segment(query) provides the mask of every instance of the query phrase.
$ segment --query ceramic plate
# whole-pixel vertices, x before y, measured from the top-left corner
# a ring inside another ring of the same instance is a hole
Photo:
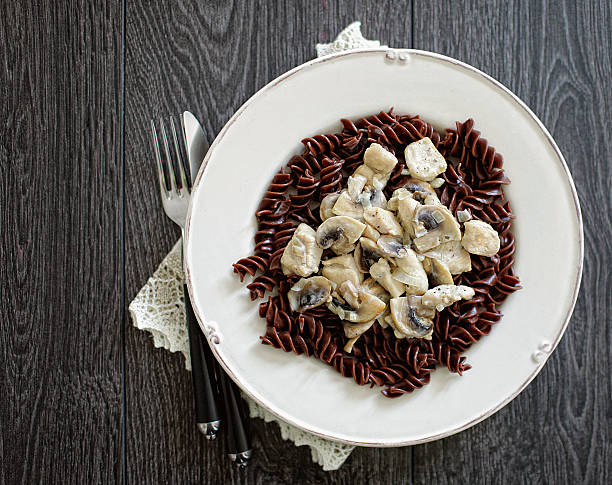
[[[582,271],[583,245],[582,221],[576,191],[564,159],[551,136],[534,114],[504,86],[471,66],[443,56],[422,51],[385,49],[356,51],[321,58],[302,65],[277,78],[250,98],[226,124],[207,154],[208,164],[198,175],[190,207],[185,248],[188,283],[196,314],[219,362],[235,382],[258,403],[291,424],[324,437],[362,446],[396,446],[414,444],[447,436],[483,420],[509,402],[536,376],[563,334],[575,304]],[[505,316],[492,332],[465,352],[472,367],[462,377],[442,369],[432,373],[430,385],[397,399],[384,398],[378,388],[360,387],[317,359],[285,353],[259,343],[266,324],[258,315],[258,302],[251,301],[247,290],[232,271],[233,262],[251,253],[256,225],[254,213],[274,173],[302,148],[299,140],[314,134],[341,131],[340,117],[354,119],[394,107],[397,113],[419,114],[441,131],[472,116],[484,137],[504,156],[506,173],[513,183],[505,190],[515,212],[516,259],[515,268],[524,288],[510,296],[500,309]]]

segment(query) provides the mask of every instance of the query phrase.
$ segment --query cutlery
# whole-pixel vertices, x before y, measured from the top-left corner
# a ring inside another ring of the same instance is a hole
[[[227,452],[231,460],[235,462],[239,467],[243,468],[247,466],[252,454],[247,424],[245,419],[246,411],[238,390],[236,386],[221,369],[219,376],[223,392],[224,414],[228,431],[227,442]]]
[[[203,352],[206,362],[210,362],[214,367],[223,398],[224,412],[224,417],[228,432],[227,440],[228,454],[232,460],[241,467],[245,467],[248,463],[252,453],[246,421],[246,412],[237,387],[227,376],[217,363],[204,336],[199,332],[202,343]],[[182,117],[182,122],[185,146],[191,172],[191,178],[193,182],[203,158],[208,150],[208,146],[204,132],[199,122],[192,113],[185,111]]]
[[[200,328],[196,320],[186,286],[183,284],[186,318],[189,337],[196,420],[197,429],[209,440],[215,439],[221,422],[219,410],[217,404],[217,392],[214,377],[214,368],[211,361],[203,358],[205,348],[210,352],[208,345],[202,345]],[[174,120],[171,116],[170,123],[176,163],[172,163],[172,156],[164,123],[160,119],[161,144],[164,150],[164,158],[160,149],[160,140],[154,123],[151,119],[151,127],[163,209],[168,217],[181,228],[181,241],[184,236],[184,230],[190,195],[190,191],[183,159],[180,150]],[[191,178],[194,179],[203,157],[196,164],[190,160],[189,166]],[[180,181],[180,187],[178,186],[173,166],[177,165]]]

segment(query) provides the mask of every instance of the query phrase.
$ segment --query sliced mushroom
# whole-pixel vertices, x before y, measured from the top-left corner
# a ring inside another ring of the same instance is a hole
[[[370,267],[370,275],[394,297],[400,297],[406,290],[406,286],[392,277],[391,273],[391,269],[388,262],[382,258]]]
[[[348,194],[353,201],[358,201],[358,199],[367,182],[367,177],[359,174],[348,177],[347,184],[347,190]]]
[[[384,189],[390,177],[390,173],[381,173],[377,172],[371,168],[366,165],[360,165],[353,174],[353,176],[358,175],[364,176],[367,180],[367,186],[380,190]]]
[[[385,303],[389,302],[392,296],[374,279],[370,277],[365,280],[362,285],[362,288],[375,296]]]
[[[366,332],[373,324],[377,320],[373,319],[373,320],[367,322],[361,323],[355,323],[343,322],[343,327],[344,333],[346,338],[351,339],[359,336]]]
[[[284,274],[296,274],[303,277],[308,276],[318,271],[322,253],[322,249],[317,244],[317,232],[305,223],[300,223],[285,249],[281,258],[281,266]]]
[[[362,236],[372,240],[377,241],[381,236],[381,234],[371,226],[370,225],[366,223],[366,227],[362,235]]]
[[[353,218],[345,216],[334,216],[324,221],[318,228],[316,232],[316,241],[320,248],[325,249],[330,248],[337,254],[345,254],[353,250],[355,241],[357,241],[365,229],[365,225]]]
[[[431,268],[429,272],[432,282],[436,285],[450,285],[454,284],[453,279],[448,267],[445,263],[434,258],[426,258],[430,263]]]
[[[348,339],[344,347],[343,348],[344,352],[348,354],[352,353],[352,350],[354,345],[359,338],[359,336],[358,336]]]
[[[366,185],[371,186],[372,186],[372,179],[373,177],[376,173],[373,169],[364,164],[361,165],[360,164],[352,175],[353,177],[358,176],[362,176],[367,179],[366,180]]]
[[[398,199],[398,216],[402,225],[409,237],[414,238],[414,227],[413,223],[416,211],[421,207],[421,204],[409,195]]]
[[[430,258],[435,259],[445,264],[448,268],[449,272],[453,275],[459,274],[467,271],[471,271],[471,259],[469,254],[462,246],[461,242],[457,241],[449,241],[451,242],[444,243],[422,254]]]
[[[385,303],[370,293],[361,288],[357,288],[349,281],[344,281],[332,294],[332,299],[327,305],[330,310],[338,315],[341,319],[356,323],[363,323],[375,319],[386,307]]]
[[[451,212],[445,207],[441,205],[423,205],[416,209],[413,221],[413,225],[415,237],[414,244],[419,252],[426,251],[448,241],[457,241],[461,239],[461,235],[459,225],[454,218]]]
[[[412,143],[407,146],[404,151],[406,166],[414,178],[425,181],[431,181],[446,170],[447,166],[446,161],[428,137],[426,137],[418,141]]]
[[[389,308],[388,304],[392,296],[374,279],[370,277],[365,280],[362,285],[364,289],[378,298],[382,301],[387,305],[385,309],[376,319],[383,328],[386,328],[388,325],[385,320],[385,318],[389,313]]]
[[[430,183],[412,177],[409,178],[404,186],[405,189],[411,193],[413,198],[422,204],[425,204],[428,197],[432,197],[438,200],[437,195],[434,189]]]
[[[409,337],[398,329],[391,315],[390,309],[384,319],[385,325],[384,329],[387,326],[392,327],[394,335],[397,339],[402,339],[411,338],[413,337]],[[380,324],[380,319],[379,322]]]
[[[485,222],[478,220],[471,220],[464,223],[464,233],[462,241],[462,246],[469,252],[473,254],[488,257],[494,256],[500,250],[500,239],[498,233],[492,226]]]
[[[338,191],[337,193],[332,193],[325,196],[321,202],[319,209],[319,213],[322,221],[324,221],[329,218],[334,216],[332,209],[340,195]]]
[[[387,210],[389,210],[397,212],[399,209],[399,204],[400,200],[409,199],[415,199],[414,194],[405,187],[400,187],[399,189],[395,189],[391,197],[387,203]],[[421,183],[427,183],[426,181]]]
[[[398,237],[402,236],[403,231],[401,226],[395,217],[392,212],[378,207],[373,207],[364,209],[364,218],[367,223],[371,225],[382,234],[387,234]]]
[[[365,151],[363,156],[364,164],[372,169],[376,172],[386,174],[390,173],[398,162],[398,161],[394,154],[386,150],[378,143],[372,143]]]
[[[403,339],[407,338],[406,335],[401,332],[397,329],[395,324],[391,315],[390,308],[387,312],[382,318],[380,317],[377,319],[382,328],[392,327],[394,335],[397,339]]]
[[[343,326],[345,337],[348,339],[344,347],[344,351],[347,353],[352,353],[353,346],[360,336],[364,334],[368,330],[369,330],[376,321],[376,319],[371,320],[371,321],[363,323],[353,323],[343,322]]]
[[[409,246],[403,244],[403,242],[392,236],[386,235],[381,237],[377,240],[376,244],[383,253],[386,256],[394,258],[401,258],[405,257],[410,250]]]
[[[333,215],[344,215],[363,222],[363,213],[365,208],[376,207],[385,208],[387,201],[382,191],[374,188],[368,188],[356,196],[355,199],[348,190],[343,190],[337,199],[332,209]],[[355,178],[364,179],[360,175]]]
[[[368,187],[359,195],[359,200],[363,208],[375,207],[386,208],[387,202],[386,198],[382,190]]]
[[[341,284],[345,281],[350,281],[357,287],[361,284],[364,278],[363,273],[360,272],[352,255],[346,254],[322,261],[322,275],[337,285]]]
[[[357,266],[360,271],[367,274],[370,270],[370,267],[380,259],[386,257],[382,251],[372,239],[361,237],[355,248],[354,257]]]
[[[386,174],[383,174],[375,173],[372,178],[371,186],[376,189],[380,191],[382,191],[386,186],[390,178],[390,173]]]
[[[302,312],[314,308],[331,301],[331,293],[333,286],[332,282],[323,276],[312,276],[314,277],[300,279],[290,290],[287,295],[291,309],[296,312]]]
[[[382,328],[387,328],[389,325],[388,319],[391,319],[388,307],[386,311],[383,315],[382,315],[377,318],[377,320],[379,324]],[[395,336],[399,339],[400,337]]]
[[[394,279],[406,285],[406,293],[409,295],[422,295],[428,290],[428,279],[427,274],[424,269],[415,252],[410,249],[408,249],[406,256],[396,260],[397,268],[393,271],[392,276]]]
[[[363,207],[359,201],[354,201],[346,190],[341,192],[341,193],[332,209],[333,214],[337,216],[347,216],[359,221],[363,221],[363,214],[364,210]]]
[[[422,297],[418,296],[407,296],[409,297],[393,298],[390,302],[390,307],[392,320],[396,329],[409,338],[421,338],[430,339],[433,332],[433,319],[436,313],[422,305]]]
[[[460,299],[469,300],[474,297],[475,293],[474,289],[470,287],[462,285],[440,285],[428,290],[422,298],[423,305],[429,308],[441,311],[445,308],[460,300]]]
[[[395,190],[392,194],[392,196],[387,203],[386,209],[392,211],[398,211],[398,206],[399,200],[405,198],[411,198],[412,194],[404,187],[402,187]]]
[[[341,319],[345,319],[345,312],[353,312],[357,311],[359,304],[358,288],[349,281],[347,281],[340,284],[332,294],[332,301],[327,305],[330,310],[338,315]]]

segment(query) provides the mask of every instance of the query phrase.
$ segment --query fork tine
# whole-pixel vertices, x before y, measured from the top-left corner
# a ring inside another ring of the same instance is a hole
[[[179,168],[179,172],[181,181],[181,190],[184,191],[189,192],[186,173],[184,160],[181,155],[175,124],[174,117],[170,117],[171,130],[172,132],[174,145]]]
[[[158,174],[158,178],[161,192],[163,196],[168,196],[168,192],[164,170],[162,161],[157,132],[154,121],[151,119],[151,126],[153,141],[155,155]]]
[[[164,119],[160,119],[161,130],[162,136],[165,152],[170,181],[170,189],[171,195],[178,195],[178,190],[174,171],[167,136],[165,126],[163,120]]]

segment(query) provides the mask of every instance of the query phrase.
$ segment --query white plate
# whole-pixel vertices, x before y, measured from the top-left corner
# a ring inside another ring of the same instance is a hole
[[[189,290],[200,323],[210,339],[217,333],[221,343],[211,345],[222,366],[248,395],[287,422],[324,437],[364,446],[394,446],[414,444],[447,436],[483,420],[513,399],[537,374],[563,334],[575,304],[582,271],[583,247],[582,221],[576,191],[562,155],[545,127],[515,95],[489,76],[454,59],[420,50],[360,50],[313,60],[277,78],[250,98],[225,125],[207,154],[208,166],[199,172],[190,207],[185,248]],[[251,302],[244,284],[232,272],[232,263],[252,252],[256,208],[274,173],[302,148],[299,140],[311,135],[341,130],[340,117],[354,119],[394,107],[396,113],[418,114],[440,130],[472,117],[485,138],[504,156],[506,173],[513,183],[505,190],[517,218],[512,229],[516,237],[516,270],[524,289],[511,295],[500,309],[505,316],[492,332],[465,353],[473,367],[461,377],[441,367],[434,372],[429,386],[397,399],[384,398],[377,388],[360,387],[317,359],[288,354],[260,343],[266,322],[257,315],[259,302]]]

